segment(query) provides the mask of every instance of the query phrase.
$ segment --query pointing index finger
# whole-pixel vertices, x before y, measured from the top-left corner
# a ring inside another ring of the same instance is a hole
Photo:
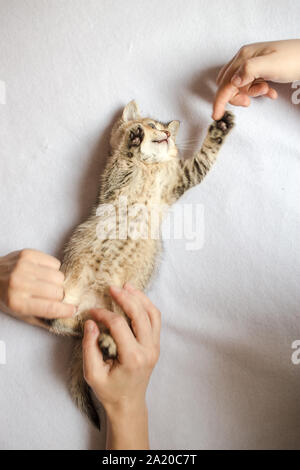
[[[213,106],[213,112],[212,117],[216,120],[221,119],[224,114],[226,104],[238,93],[238,89],[232,83],[228,83],[225,85],[220,87],[217,92],[215,98]]]

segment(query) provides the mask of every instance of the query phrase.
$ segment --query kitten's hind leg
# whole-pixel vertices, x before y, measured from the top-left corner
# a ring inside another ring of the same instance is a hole
[[[108,330],[106,329],[100,335],[99,340],[99,344],[104,360],[113,359],[117,358],[117,346],[113,338]],[[123,316],[129,322],[128,318],[126,316],[120,306],[112,299],[111,300],[111,309],[113,312]],[[101,330],[101,325],[100,327],[100,332]]]
[[[99,346],[101,350],[103,357],[105,361],[109,359],[115,359],[117,356],[117,348],[116,344],[114,340],[108,331],[104,331],[106,332],[100,333],[99,342]]]
[[[62,318],[50,320],[46,320],[48,323],[50,332],[59,335],[67,336],[82,337],[83,331],[83,321],[80,315],[76,315],[75,317],[69,318]]]
[[[54,334],[66,336],[74,336],[81,337],[83,329],[83,322],[82,317],[78,312],[74,317],[68,318],[58,318],[51,320],[46,320],[49,326],[49,331]],[[66,294],[63,302],[68,303],[72,305],[79,305],[80,303],[78,298],[71,297]]]

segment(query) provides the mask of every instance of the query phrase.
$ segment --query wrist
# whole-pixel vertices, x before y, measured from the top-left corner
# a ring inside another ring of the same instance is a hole
[[[144,401],[140,403],[122,403],[117,405],[105,407],[107,416],[107,441],[106,448],[109,450],[134,450],[149,449],[148,430],[148,415],[146,403]]]
[[[136,416],[145,414],[147,411],[147,406],[144,398],[140,400],[130,400],[132,401],[125,400],[114,403],[110,403],[105,405],[104,406],[106,413],[108,419],[113,422],[116,420],[125,419],[129,419]]]

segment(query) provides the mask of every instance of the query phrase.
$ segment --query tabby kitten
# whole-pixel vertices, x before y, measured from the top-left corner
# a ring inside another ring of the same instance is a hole
[[[180,159],[175,141],[179,126],[179,121],[172,121],[166,124],[150,118],[141,118],[136,101],[132,101],[124,108],[122,116],[113,126],[110,140],[111,150],[110,157],[102,177],[101,187],[97,203],[88,219],[76,228],[66,247],[61,268],[65,275],[65,297],[64,301],[78,306],[76,314],[73,318],[50,321],[50,330],[56,334],[78,336],[72,358],[70,387],[72,396],[80,409],[86,413],[96,426],[100,427],[99,419],[92,402],[89,388],[83,377],[82,366],[81,338],[83,334],[83,325],[91,308],[102,307],[124,315],[120,308],[109,295],[109,285],[123,286],[126,280],[139,289],[145,289],[153,271],[156,257],[162,244],[158,236],[153,236],[153,230],[157,232],[166,206],[170,206],[187,190],[202,181],[214,162],[225,137],[233,126],[233,115],[227,111],[222,119],[211,124],[201,149],[191,158],[186,160]],[[101,332],[99,342],[104,358],[115,358],[117,354],[116,344],[105,327],[100,324]],[[149,214],[153,209],[156,216],[154,223]],[[129,210],[135,206],[135,210]]]

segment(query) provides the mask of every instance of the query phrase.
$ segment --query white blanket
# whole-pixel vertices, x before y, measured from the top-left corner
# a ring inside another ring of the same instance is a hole
[[[0,255],[25,247],[33,247],[57,256],[74,227],[86,217],[97,193],[98,178],[107,154],[109,132],[112,122],[127,102],[135,98],[143,114],[165,121],[178,118],[182,123],[178,140],[193,139],[190,153],[198,148],[209,124],[217,70],[245,43],[298,37],[300,4],[296,1],[147,0],[0,0],[0,156],[1,226]],[[151,446],[158,449],[300,448],[300,366],[292,363],[292,342],[300,338],[299,248],[300,166],[299,138],[300,106],[291,104],[291,85],[279,85],[279,101],[257,100],[247,109],[234,109],[237,124],[223,148],[216,165],[201,185],[189,191],[177,204],[198,203],[204,207],[204,245],[200,250],[186,251],[186,240],[167,240],[158,272],[147,292],[162,312],[161,357],[153,375],[148,392]],[[102,449],[104,444],[104,428],[100,436],[71,402],[67,389],[67,366],[71,350],[70,340],[53,336],[0,314],[0,340],[6,343],[6,365],[0,365],[0,449]]]

